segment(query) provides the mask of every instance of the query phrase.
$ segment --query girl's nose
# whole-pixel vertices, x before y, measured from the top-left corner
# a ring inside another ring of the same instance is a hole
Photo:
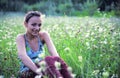
[[[40,26],[38,26],[37,25],[36,30],[40,31]]]
[[[41,28],[38,26],[35,28],[38,30]]]

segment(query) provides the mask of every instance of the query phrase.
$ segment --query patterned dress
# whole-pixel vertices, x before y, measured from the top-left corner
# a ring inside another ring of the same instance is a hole
[[[33,62],[37,65],[36,62],[36,60],[40,62],[41,61],[45,61],[46,65],[46,67],[45,71],[41,72],[43,73],[43,76],[47,76],[47,78],[60,78],[58,77],[67,78],[72,78],[71,73],[67,70],[68,66],[67,65],[60,57],[54,56],[48,56],[44,57],[45,54],[43,44],[38,36],[38,40],[39,38],[38,42],[39,50],[37,51],[33,51],[28,42],[26,38],[26,35],[24,35],[25,40],[26,50],[27,54]],[[34,77],[38,74],[36,74],[22,63],[22,60],[20,63],[20,70],[18,78],[36,78]],[[61,63],[60,64],[60,69],[57,69],[56,65],[54,64],[57,62]]]
[[[39,48],[38,51],[36,51],[32,50],[32,49],[29,44],[27,40],[27,38],[25,34],[24,36],[26,49],[27,54],[34,63],[36,63],[36,60],[39,61],[43,60],[44,56],[44,52],[45,54],[44,49],[44,48],[43,44],[38,36],[38,44]],[[21,60],[20,65],[19,78],[34,78],[34,77],[36,74],[29,69],[29,68],[24,65],[22,61]]]

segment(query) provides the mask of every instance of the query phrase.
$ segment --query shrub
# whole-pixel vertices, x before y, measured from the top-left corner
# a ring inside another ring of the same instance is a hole
[[[82,7],[83,13],[83,14],[90,15],[90,16],[94,15],[95,11],[97,11],[97,6],[98,8],[97,3],[96,1],[91,1],[87,0],[83,5]]]

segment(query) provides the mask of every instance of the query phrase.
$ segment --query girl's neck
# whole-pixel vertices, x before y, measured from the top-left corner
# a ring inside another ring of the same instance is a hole
[[[27,40],[29,41],[33,40],[37,38],[37,36],[34,36],[28,33],[26,33]]]

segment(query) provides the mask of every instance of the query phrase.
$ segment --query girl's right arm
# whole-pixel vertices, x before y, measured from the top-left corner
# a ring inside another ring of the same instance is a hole
[[[22,61],[25,65],[26,66],[32,70],[34,72],[38,74],[41,74],[35,71],[39,68],[35,65],[35,64],[28,56],[26,53],[25,43],[24,36],[22,35],[18,35],[16,39],[17,50],[18,52],[18,56]]]

